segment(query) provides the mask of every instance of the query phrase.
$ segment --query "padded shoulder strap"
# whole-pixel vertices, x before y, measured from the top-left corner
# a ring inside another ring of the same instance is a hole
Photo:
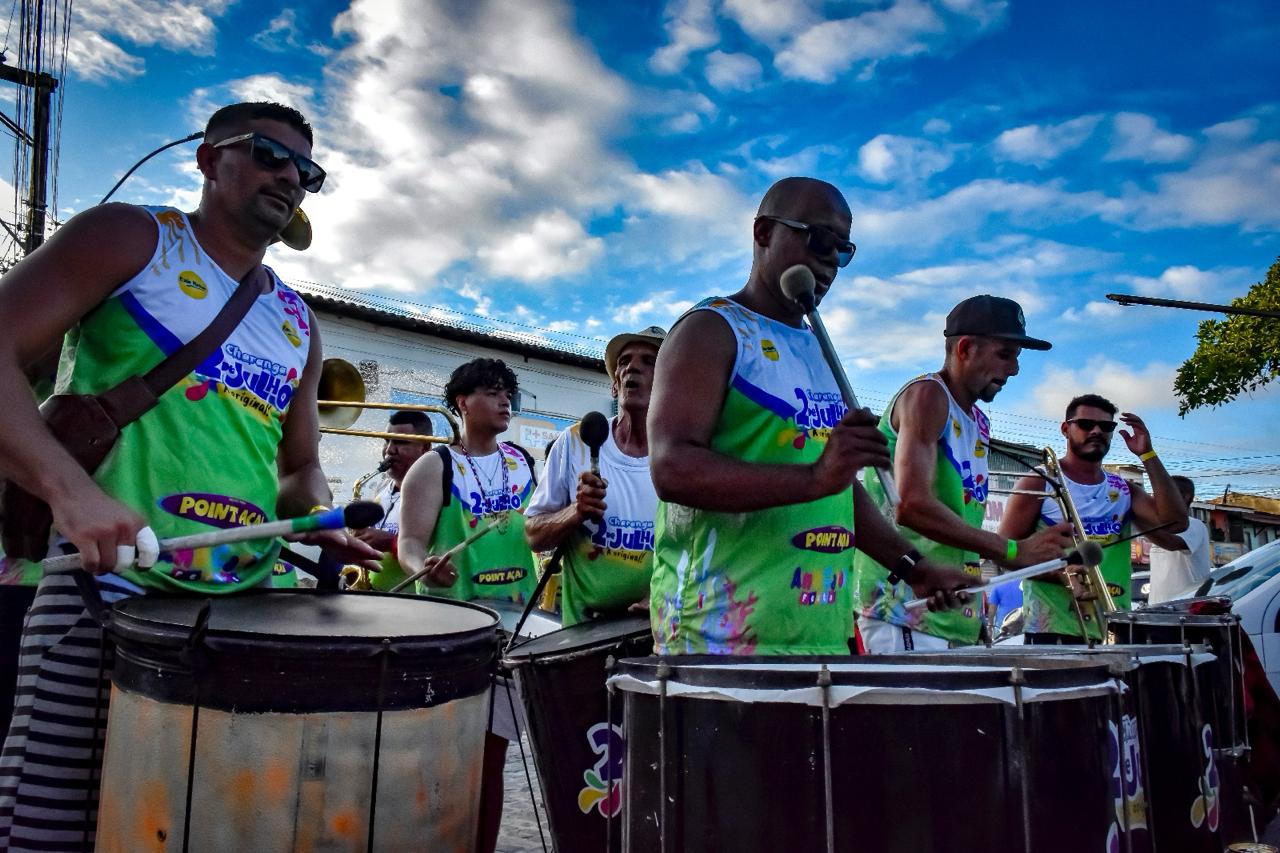
[[[454,465],[452,455],[447,445],[439,444],[433,450],[442,457],[442,477],[441,482],[443,495],[442,508],[449,505],[451,500],[452,484],[454,472]]]

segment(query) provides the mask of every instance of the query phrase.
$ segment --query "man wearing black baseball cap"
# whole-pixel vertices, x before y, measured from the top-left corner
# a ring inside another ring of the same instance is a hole
[[[976,402],[990,402],[1019,368],[1018,359],[1022,349],[1049,350],[1051,343],[1027,336],[1023,309],[1013,300],[981,294],[962,301],[948,314],[945,329],[945,362],[939,371],[914,378],[895,395],[880,419],[880,429],[888,440],[895,480],[902,499],[895,513],[900,531],[918,550],[913,555],[968,572],[980,580],[979,559],[989,558],[1006,567],[1025,566],[1060,556],[1071,543],[1070,525],[1058,524],[1017,542],[982,529],[988,486],[987,456],[990,437],[989,421]],[[979,638],[983,612],[977,599],[946,612],[908,611],[901,605],[913,596],[910,589],[878,564],[858,556],[854,564],[860,638],[866,652],[881,653],[974,644]],[[885,498],[877,477],[868,470],[863,482],[871,496],[883,506]]]

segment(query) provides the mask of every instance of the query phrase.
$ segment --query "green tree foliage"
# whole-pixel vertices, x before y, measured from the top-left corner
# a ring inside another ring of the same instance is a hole
[[[1280,319],[1232,315],[1223,320],[1208,320],[1201,323],[1197,333],[1198,344],[1195,352],[1179,369],[1173,385],[1179,399],[1179,415],[1204,406],[1215,407],[1230,402],[1242,393],[1255,390],[1280,377]],[[1280,311],[1280,259],[1268,269],[1265,280],[1252,286],[1245,296],[1232,301],[1230,305]]]

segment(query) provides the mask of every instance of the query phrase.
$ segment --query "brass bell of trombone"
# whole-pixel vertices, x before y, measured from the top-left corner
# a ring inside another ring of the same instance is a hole
[[[459,427],[453,414],[442,406],[423,404],[407,404],[384,402],[369,402],[365,400],[366,387],[358,369],[348,361],[336,357],[323,360],[318,390],[319,424],[322,433],[381,438],[385,440],[451,444],[460,441]],[[451,436],[424,435],[349,429],[360,418],[361,410],[366,408],[389,410],[432,412],[443,416],[450,427]]]

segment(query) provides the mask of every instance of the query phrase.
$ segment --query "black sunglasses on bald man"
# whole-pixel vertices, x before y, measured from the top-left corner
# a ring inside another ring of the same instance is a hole
[[[1066,422],[1074,424],[1086,433],[1091,432],[1095,427],[1099,428],[1105,433],[1110,433],[1114,431],[1117,425],[1116,421],[1106,420],[1097,420],[1085,418],[1073,418]]]
[[[808,248],[817,256],[825,256],[834,250],[837,255],[837,266],[842,268],[848,265],[856,252],[856,244],[844,239],[825,227],[769,215],[760,215],[756,219],[764,219],[776,222],[794,230],[806,232]]]
[[[213,147],[219,148],[251,140],[251,155],[256,163],[266,169],[276,172],[292,161],[298,171],[300,186],[308,192],[318,192],[326,177],[325,171],[314,161],[302,155],[274,139],[256,132],[249,132],[214,143]]]

